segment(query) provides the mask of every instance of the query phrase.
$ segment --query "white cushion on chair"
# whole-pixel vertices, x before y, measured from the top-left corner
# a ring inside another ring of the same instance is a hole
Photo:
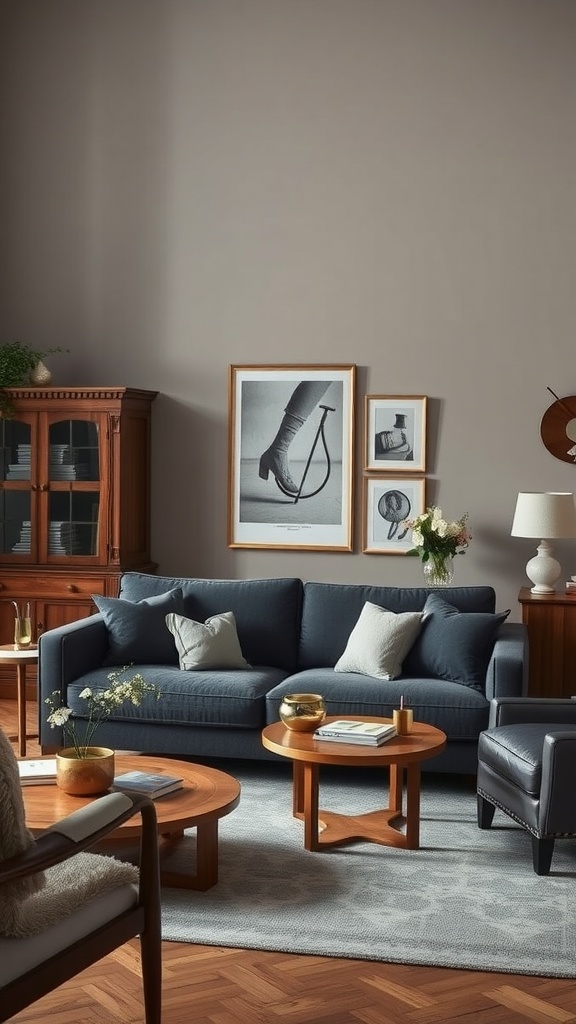
[[[55,955],[104,924],[110,921],[135,905],[138,899],[138,890],[136,885],[131,884],[118,887],[84,906],[53,927],[42,933],[25,939],[19,938],[15,939],[0,937],[0,988]]]

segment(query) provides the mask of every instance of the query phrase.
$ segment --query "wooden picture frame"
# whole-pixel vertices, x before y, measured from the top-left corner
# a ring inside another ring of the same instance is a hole
[[[411,477],[399,478],[366,476],[364,480],[363,503],[363,536],[362,549],[364,553],[383,554],[405,554],[413,547],[411,531],[407,524],[425,511],[425,478]]]
[[[234,548],[266,548],[352,551],[354,409],[356,366],[352,364],[321,365],[289,365],[231,365],[229,371],[229,467],[228,546]]]
[[[403,472],[407,473],[426,472],[426,436],[427,396],[403,395],[399,396],[375,395],[365,395],[365,447],[364,470],[371,472]]]

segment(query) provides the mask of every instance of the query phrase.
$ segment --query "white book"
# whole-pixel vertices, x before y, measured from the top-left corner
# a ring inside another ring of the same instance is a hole
[[[56,761],[54,757],[50,759],[38,759],[18,760],[18,767],[20,779],[22,785],[40,784],[48,784],[54,782],[56,778]]]
[[[316,738],[332,737],[336,736],[350,740],[355,739],[372,741],[393,735],[395,731],[394,725],[390,723],[371,722],[359,720],[338,720],[320,726],[315,732]]]
[[[350,736],[334,735],[315,735],[316,739],[321,742],[336,743],[354,745],[375,748],[385,744],[389,740],[393,738],[396,734],[395,730],[391,733],[377,739],[371,738],[362,738]]]

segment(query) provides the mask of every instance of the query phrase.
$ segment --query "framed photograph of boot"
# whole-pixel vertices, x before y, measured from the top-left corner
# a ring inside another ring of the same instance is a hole
[[[231,365],[229,371],[229,471],[228,546],[234,548],[270,548],[351,551],[353,543],[352,502],[355,384],[355,364],[316,365]]]
[[[426,471],[426,430],[427,396],[409,396],[365,395],[365,452],[364,467],[365,471],[399,472],[413,473]]]
[[[362,549],[363,553],[388,554],[406,554],[413,546],[410,522],[425,511],[425,479],[414,477],[364,477],[363,508],[363,536]]]

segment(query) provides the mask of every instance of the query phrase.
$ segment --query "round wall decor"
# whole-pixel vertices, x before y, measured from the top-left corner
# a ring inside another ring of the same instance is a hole
[[[576,396],[569,396],[564,398],[559,398],[547,409],[542,418],[540,426],[540,432],[543,443],[549,452],[558,459],[576,465]]]

